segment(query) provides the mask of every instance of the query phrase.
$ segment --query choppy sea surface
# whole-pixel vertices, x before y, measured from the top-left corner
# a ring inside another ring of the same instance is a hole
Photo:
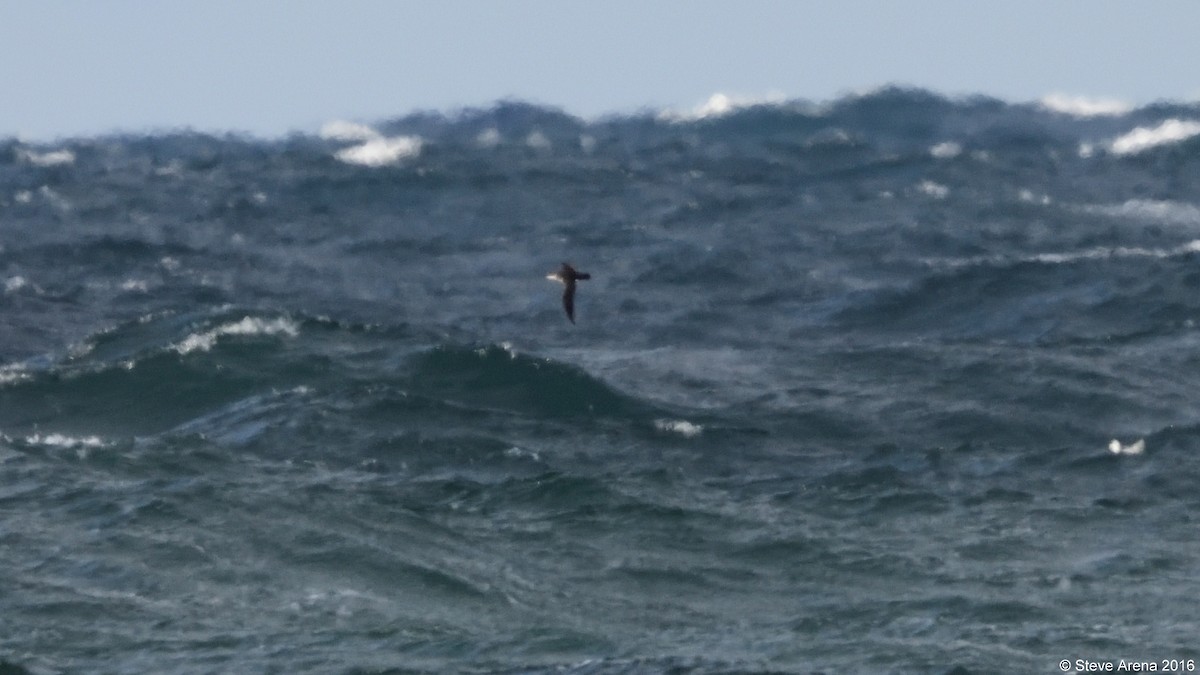
[[[419,113],[371,124],[335,122],[316,133],[266,139],[181,132],[32,142],[0,138],[0,671],[19,673],[970,673],[1086,671],[1087,662],[1193,663],[1200,652],[1200,105],[1167,103],[1115,110],[1055,98],[1027,105],[893,88],[824,103],[714,104],[691,113],[641,113],[589,121],[519,101],[450,113]],[[543,278],[566,260],[593,278],[579,283],[575,326],[562,313],[560,287]]]

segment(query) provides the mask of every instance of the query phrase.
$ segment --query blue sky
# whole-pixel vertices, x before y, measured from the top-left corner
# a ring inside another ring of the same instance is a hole
[[[374,121],[421,109],[455,110],[511,97],[556,106],[583,117],[648,108],[689,110],[718,92],[741,97],[782,97],[821,101],[891,83],[925,87],[950,95],[982,93],[1014,101],[1033,101],[1052,93],[1144,103],[1160,100],[1200,100],[1200,3],[1193,0],[1000,0],[850,0],[794,1],[516,0],[497,1],[305,0],[0,0],[0,135],[46,140],[61,136],[176,129],[229,130],[268,136],[316,129],[332,119]]]

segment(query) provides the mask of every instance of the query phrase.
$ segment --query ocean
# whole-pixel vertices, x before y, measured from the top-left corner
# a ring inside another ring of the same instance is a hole
[[[521,101],[372,122],[331,122],[319,131],[269,139],[183,131],[0,143],[0,673],[414,673],[593,674],[1082,672],[1143,661],[1167,672],[1194,672],[1200,642],[1200,104],[1110,107],[1059,98],[1023,104],[892,87],[825,102],[716,100],[697,111],[644,111],[589,120]],[[544,278],[566,261],[592,278],[578,283],[574,325],[564,316],[561,286]]]

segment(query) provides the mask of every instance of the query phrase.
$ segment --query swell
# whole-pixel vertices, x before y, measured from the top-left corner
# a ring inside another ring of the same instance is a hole
[[[103,436],[130,437],[162,432],[221,405],[262,390],[288,386],[304,378],[310,368],[301,361],[276,358],[277,349],[291,327],[285,318],[266,319],[246,314],[236,321],[230,316],[201,319],[171,316],[130,324],[97,335],[74,348],[73,352],[42,367],[10,367],[9,383],[0,388],[0,428],[15,433],[47,428],[66,433],[99,434]]]
[[[656,414],[655,408],[630,396],[621,393],[577,367],[550,359],[524,355],[504,346],[491,345],[475,349],[441,344],[416,357],[411,363],[411,376],[415,391],[424,395],[463,402],[476,407],[503,409],[535,418],[552,420],[582,417],[610,417],[647,420]]]
[[[344,459],[425,465],[470,464],[478,460],[512,467],[530,463],[519,439],[542,436],[554,426],[565,431],[584,420],[653,429],[654,420],[670,416],[662,408],[624,393],[578,367],[544,357],[520,353],[506,345],[466,346],[450,343],[434,344],[402,327],[340,322],[321,317],[230,309],[204,314],[160,313],[95,334],[62,355],[51,355],[7,365],[0,372],[0,432],[15,438],[61,438],[67,446],[81,439],[97,439],[98,444],[164,436],[191,435],[207,443],[316,457],[340,445],[349,447]]]
[[[948,271],[935,267],[906,287],[861,294],[857,302],[839,312],[834,320],[843,327],[877,330],[885,334],[906,333],[939,336],[944,339],[986,339],[1031,343],[1124,339],[1173,333],[1188,328],[1199,311],[1200,274],[1195,271],[1197,252],[1193,244],[1160,249],[1106,248],[1059,254],[1042,254],[1014,259],[983,257],[956,262]]]

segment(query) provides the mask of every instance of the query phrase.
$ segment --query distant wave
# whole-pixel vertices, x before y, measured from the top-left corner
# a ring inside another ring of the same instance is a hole
[[[1200,121],[1173,119],[1168,119],[1153,127],[1140,127],[1111,141],[1109,147],[1113,153],[1120,155],[1135,154],[1160,146],[1182,142],[1200,134]]]
[[[1058,117],[1069,116],[1083,126],[1074,144],[1088,152],[1100,147],[1118,155],[1135,154],[1196,135],[1199,123],[1190,118],[1200,115],[1195,104],[1139,107],[1116,100],[1051,94],[1034,103],[1014,103],[984,96],[949,97],[921,89],[884,86],[820,102],[788,97],[780,93],[752,96],[718,92],[691,109],[646,110],[613,114],[590,119],[574,116],[558,108],[504,100],[490,106],[433,112],[416,112],[373,122],[331,120],[309,137],[324,141],[329,153],[338,161],[355,166],[386,167],[419,160],[429,146],[469,138],[476,148],[494,148],[511,138],[534,150],[582,149],[585,153],[600,147],[599,140],[615,132],[629,140],[638,138],[651,122],[672,127],[740,120],[753,123],[760,133],[775,131],[781,122],[790,122],[790,132],[816,133],[837,130],[851,138],[875,138],[883,134],[921,143],[937,157],[943,158],[980,149],[980,142],[998,134],[997,141],[1012,140],[1009,134],[1019,130],[1019,138],[1041,137],[1052,138],[1068,129]],[[76,139],[49,145],[10,140],[12,158],[36,168],[69,168],[98,155],[86,150],[88,139]],[[241,137],[159,132],[149,137],[203,138],[250,141]],[[1118,131],[1115,125],[1134,119],[1139,127]],[[159,167],[167,175],[178,167]]]
[[[38,152],[28,149],[22,149],[18,151],[18,156],[23,160],[34,166],[43,167],[50,167],[74,164],[76,158],[75,153],[70,150],[65,149],[42,152]]]
[[[1097,247],[1073,251],[1040,253],[1015,257],[1000,255],[978,256],[962,258],[925,259],[925,263],[934,267],[955,268],[972,267],[981,265],[1004,266],[1017,264],[1038,263],[1050,265],[1067,264],[1088,260],[1100,260],[1126,258],[1149,258],[1164,259],[1200,253],[1200,238],[1173,247],[1155,248],[1119,246],[1113,247]]]
[[[348,142],[360,142],[372,140],[380,137],[379,132],[369,126],[359,123],[341,120],[335,120],[323,125],[318,135],[323,139]]]
[[[506,344],[477,347],[443,344],[415,352],[390,368],[358,372],[353,365],[383,345],[402,354],[404,341],[395,334],[380,334],[319,319],[226,311],[201,321],[166,315],[104,331],[48,364],[17,363],[0,366],[0,432],[24,434],[34,444],[92,448],[91,438],[126,437],[194,426],[218,410],[231,410],[228,424],[242,425],[241,407],[264,411],[274,406],[272,392],[311,391],[315,387],[341,389],[356,381],[357,387],[387,392],[400,388],[408,399],[428,403],[395,411],[397,415],[429,416],[422,406],[431,404],[447,415],[469,418],[484,410],[505,411],[537,420],[568,420],[582,418],[621,420],[646,428],[654,426],[688,437],[699,434],[701,427],[685,421],[657,422],[669,414],[655,405],[622,392],[573,365],[520,352]],[[323,357],[312,363],[306,354],[309,349],[333,341],[348,359],[345,363]],[[90,429],[85,435],[73,429]]]
[[[781,93],[773,93],[763,97],[756,97],[733,95],[722,93],[715,93],[706,100],[690,110],[682,111],[671,109],[666,109],[658,113],[658,118],[669,121],[693,121],[725,116],[740,110],[756,106],[778,106],[786,103],[788,99]]]
[[[96,432],[80,436],[71,432],[70,428],[99,429],[99,438],[110,433],[123,437],[162,431],[264,386],[288,389],[296,384],[287,374],[296,366],[289,356],[256,356],[243,350],[252,343],[299,335],[299,323],[289,317],[244,315],[235,321],[220,315],[207,326],[178,339],[179,319],[170,315],[141,322],[134,322],[96,334],[61,357],[44,364],[10,364],[0,369],[0,431],[26,430],[31,443],[54,445],[95,445],[85,440],[97,436]],[[187,361],[191,357],[215,351],[216,363],[208,367]],[[222,348],[221,341],[233,335],[247,342]],[[103,397],[92,395],[96,390],[105,392]],[[62,427],[66,418],[71,428]],[[248,358],[255,365],[248,369]]]
[[[1040,106],[1052,111],[1083,118],[1105,116],[1118,116],[1127,114],[1135,110],[1134,106],[1124,101],[1107,98],[1092,98],[1080,96],[1075,96],[1059,93],[1052,93],[1040,99]]]
[[[386,137],[371,127],[356,123],[344,121],[334,121],[323,126],[319,134],[321,138],[342,142],[356,142],[357,144],[341,149],[334,153],[335,158],[345,163],[371,167],[379,167],[397,164],[402,160],[419,156],[422,148],[422,139],[417,136],[402,136]]]
[[[1200,226],[1200,206],[1180,201],[1162,200],[1131,199],[1117,205],[1094,205],[1079,207],[1081,212],[1119,218],[1132,218],[1149,223],[1182,226]]]

